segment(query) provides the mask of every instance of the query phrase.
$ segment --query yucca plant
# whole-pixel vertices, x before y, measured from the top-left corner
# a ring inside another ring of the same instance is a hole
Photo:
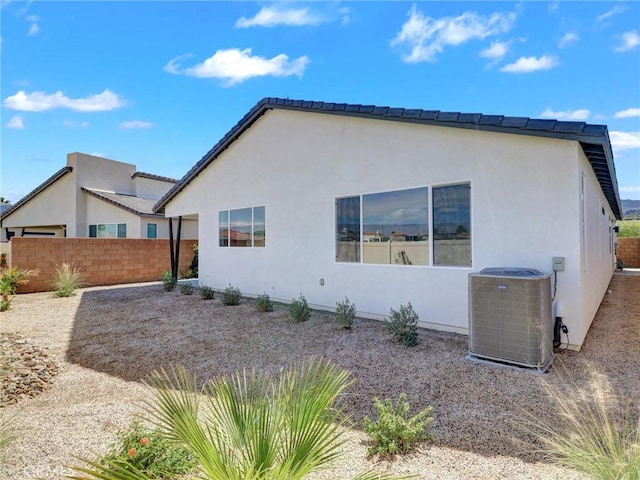
[[[184,446],[197,462],[199,478],[222,480],[298,480],[339,457],[342,440],[344,418],[335,403],[350,383],[348,372],[322,360],[311,359],[296,367],[284,370],[275,378],[254,371],[216,378],[199,390],[196,377],[179,367],[169,372],[161,371],[154,374],[150,382],[154,392],[147,404],[147,412],[163,436],[171,441]],[[73,467],[76,471],[87,476],[73,476],[77,480],[99,479],[106,480],[141,480],[147,478],[142,471],[127,468],[122,464],[102,465],[96,462],[87,462],[90,467]],[[356,478],[362,480],[405,478],[366,472]]]
[[[57,265],[54,272],[51,287],[53,291],[53,296],[58,297],[69,297],[75,295],[75,290],[86,285],[78,268],[66,263],[62,263],[61,265]]]
[[[582,389],[574,385],[570,395],[553,388],[549,388],[549,393],[552,398],[551,404],[557,413],[554,423],[540,423],[538,419],[531,419],[527,427],[531,427],[544,446],[545,451],[555,463],[578,471],[595,480],[640,480],[640,412],[632,412],[621,409],[613,413],[620,400],[614,395],[608,394],[610,390],[603,379],[594,375],[590,387]]]

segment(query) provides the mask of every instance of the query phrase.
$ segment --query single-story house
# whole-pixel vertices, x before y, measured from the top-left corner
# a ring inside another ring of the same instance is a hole
[[[359,315],[383,320],[392,308],[411,302],[422,326],[445,331],[469,333],[469,274],[490,267],[521,267],[552,273],[552,257],[564,257],[563,270],[556,273],[553,314],[562,318],[569,331],[567,346],[579,350],[612,277],[615,261],[615,221],[622,216],[611,146],[606,125],[491,115],[267,98],[257,103],[153,208],[169,217],[199,218],[199,284],[222,289],[231,284],[247,295],[269,294],[273,300],[288,301],[302,293],[313,307],[331,310],[346,296],[355,304]],[[367,232],[375,232],[380,241],[369,241]]]
[[[169,238],[168,219],[153,211],[153,205],[177,183],[175,179],[137,171],[135,165],[80,153],[69,153],[67,157],[67,164],[32,191],[0,214],[1,235],[3,243],[14,237],[54,236],[63,237],[162,238]],[[186,239],[197,239],[197,222],[186,220],[182,227],[182,237]]]

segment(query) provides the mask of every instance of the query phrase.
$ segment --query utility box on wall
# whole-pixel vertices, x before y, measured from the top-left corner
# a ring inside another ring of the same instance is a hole
[[[551,292],[551,275],[532,269],[508,267],[486,268],[469,276],[469,359],[480,359],[511,364],[536,369],[543,372],[549,368],[553,360],[553,326]]]

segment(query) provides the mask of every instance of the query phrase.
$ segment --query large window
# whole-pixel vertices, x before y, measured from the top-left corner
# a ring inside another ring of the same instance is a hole
[[[265,206],[219,211],[219,246],[224,247],[265,247],[266,230]]]
[[[341,198],[336,200],[336,262],[346,262],[380,264],[471,266],[470,183],[431,187],[431,213],[429,208],[430,198],[430,187],[424,187]],[[430,212],[432,217],[430,226]]]
[[[472,261],[471,254],[470,196],[470,184],[466,183],[433,188],[433,248],[434,252],[433,261],[434,265],[470,266]]]
[[[428,187],[363,195],[363,232],[362,236],[363,244],[363,262],[381,264],[428,265],[429,261],[428,204]]]
[[[97,224],[89,225],[89,237],[96,238],[126,238],[126,223],[121,223],[119,224]]]

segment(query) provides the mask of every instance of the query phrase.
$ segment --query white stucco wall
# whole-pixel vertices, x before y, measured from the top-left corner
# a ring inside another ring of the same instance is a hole
[[[137,176],[132,179],[133,191],[137,196],[144,198],[149,198],[158,200],[164,196],[175,184],[171,182],[168,182]]]
[[[139,216],[123,209],[91,196],[87,194],[84,194],[86,198],[86,218],[90,219],[85,231],[79,232],[78,237],[89,237],[89,224],[116,224],[127,223],[127,238],[146,238],[146,226],[144,231],[141,236],[141,220]]]
[[[575,142],[518,135],[278,110],[267,112],[165,208],[168,216],[199,214],[200,242],[200,283],[222,289],[230,283],[251,296],[266,292],[274,299],[288,301],[302,292],[314,306],[331,309],[346,295],[357,305],[358,314],[378,318],[388,315],[389,309],[411,301],[424,326],[466,333],[468,325],[468,274],[486,267],[507,266],[529,267],[550,273],[552,256],[565,256],[567,269],[558,278],[557,300],[563,301],[564,321],[575,335],[571,340],[583,338],[592,317],[586,320],[581,298],[578,170],[582,162],[580,147]],[[472,267],[407,266],[336,263],[335,258],[335,198],[344,196],[464,182],[471,182]],[[218,248],[218,211],[262,205],[266,207],[266,248]]]

